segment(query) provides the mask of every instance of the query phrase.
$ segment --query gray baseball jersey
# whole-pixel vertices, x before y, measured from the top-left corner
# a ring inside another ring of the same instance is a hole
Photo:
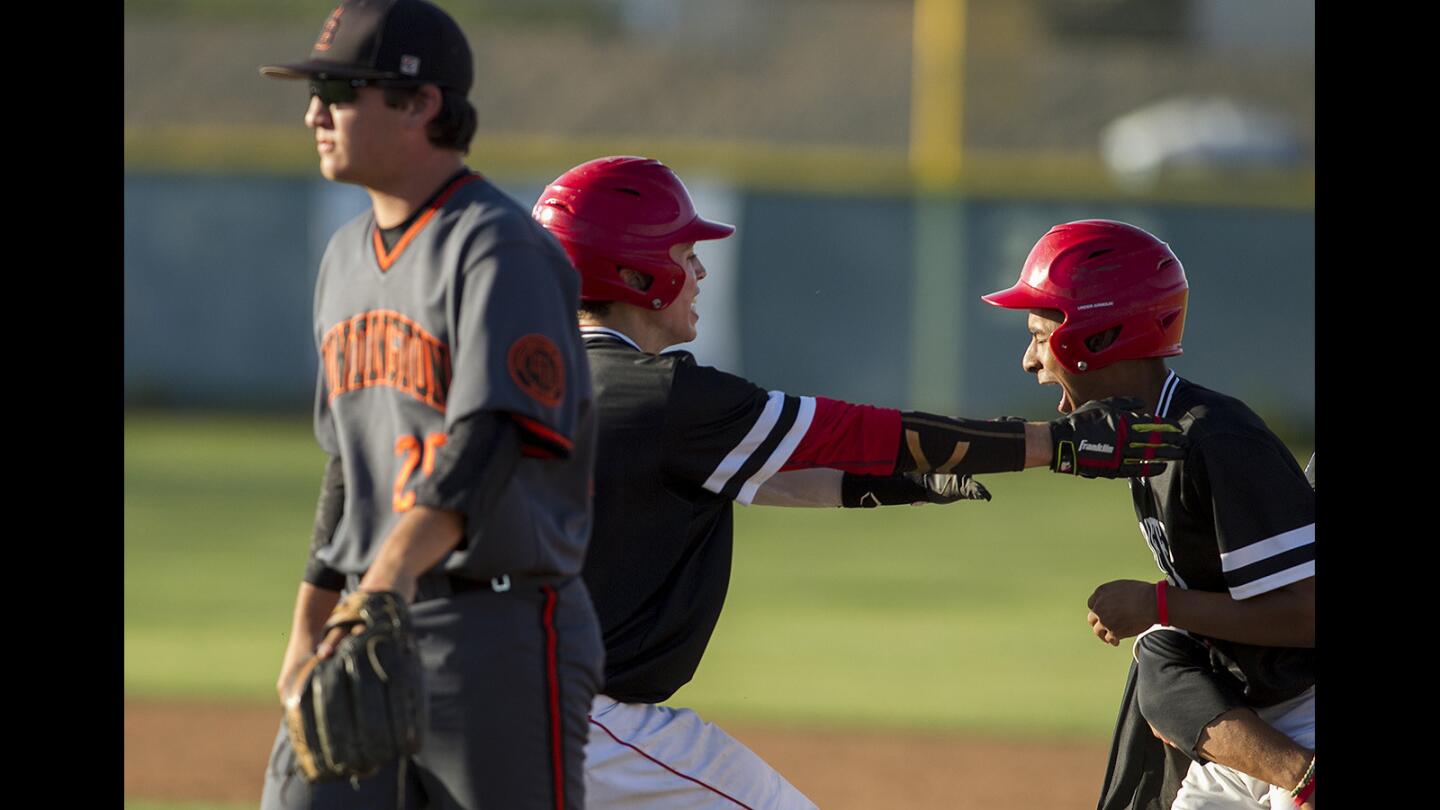
[[[520,427],[526,453],[490,514],[467,521],[467,537],[443,564],[446,571],[482,581],[503,574],[573,574],[579,572],[589,534],[589,481],[594,445],[590,375],[575,321],[580,279],[553,238],[502,192],[478,176],[467,174],[453,183],[387,252],[368,212],[337,231],[322,260],[315,297],[315,339],[321,359],[315,411],[315,433],[323,449],[343,461],[345,489],[342,516],[330,543],[316,552],[320,562],[345,574],[363,574],[400,516],[418,503],[463,510],[470,470],[448,467],[440,450],[456,423],[483,411],[503,411]],[[569,457],[573,463],[548,463],[554,457]]]
[[[465,173],[448,183],[389,247],[368,211],[335,233],[322,261],[315,297],[315,340],[321,358],[315,410],[316,439],[343,468],[343,508],[328,541],[314,547],[315,564],[357,583],[403,514],[419,504],[466,513],[466,535],[435,571],[421,578],[412,612],[429,698],[420,753],[363,781],[309,786],[295,775],[293,751],[282,728],[272,753],[261,802],[263,810],[390,808],[403,796],[406,807],[578,810],[584,803],[583,750],[588,734],[587,713],[602,678],[603,649],[598,622],[579,572],[590,533],[590,495],[595,439],[590,372],[576,322],[580,279],[559,246],[515,202],[479,176]],[[486,456],[459,452],[499,414],[516,428],[521,456],[506,478],[487,471]],[[502,488],[496,498],[476,497],[496,485]]]

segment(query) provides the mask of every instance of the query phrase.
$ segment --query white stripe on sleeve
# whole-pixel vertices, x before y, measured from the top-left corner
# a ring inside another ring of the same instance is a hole
[[[1290,568],[1253,581],[1238,587],[1230,588],[1230,596],[1236,600],[1242,600],[1315,576],[1314,561],[1310,560]]]
[[[751,503],[758,488],[777,472],[789,458],[806,434],[813,420],[816,408],[815,398],[808,396],[801,396],[795,420],[790,429],[762,467],[743,485],[735,500],[747,506]],[[783,392],[770,392],[773,398],[777,393],[783,398]]]
[[[768,401],[760,416],[750,430],[737,446],[729,452],[703,484],[706,490],[719,494],[764,440],[778,421],[784,405],[784,392],[772,391],[768,395]]]
[[[1314,524],[1312,523],[1283,533],[1230,552],[1221,552],[1220,557],[1223,571],[1229,572],[1314,542]]]
[[[1158,407],[1156,408],[1155,415],[1162,418],[1166,417],[1174,392],[1178,388],[1179,378],[1175,371],[1172,368],[1163,384]]]

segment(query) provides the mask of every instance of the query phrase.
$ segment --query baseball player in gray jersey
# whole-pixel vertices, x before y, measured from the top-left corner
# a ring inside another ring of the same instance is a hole
[[[308,567],[297,598],[292,633],[277,686],[282,692],[309,655],[332,655],[339,631],[319,637],[326,618],[344,590],[395,591],[410,601],[428,696],[420,752],[364,780],[310,784],[295,776],[290,742],[282,729],[267,769],[262,808],[581,808],[588,710],[600,679],[603,653],[596,617],[579,573],[590,531],[590,488],[595,437],[589,369],[576,324],[579,278],[554,240],[520,206],[462,163],[476,120],[466,97],[473,76],[470,49],[454,20],[424,0],[344,0],[328,18],[307,62],[261,68],[271,78],[310,80],[311,98],[304,121],[315,134],[323,176],[366,188],[373,207],[335,233],[321,262],[314,302],[314,336],[320,359],[315,410],[315,436],[329,456]]]

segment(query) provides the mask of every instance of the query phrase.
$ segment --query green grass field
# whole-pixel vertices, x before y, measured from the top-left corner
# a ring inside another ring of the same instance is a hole
[[[729,600],[703,665],[674,700],[716,717],[785,724],[967,730],[1022,736],[1103,738],[1110,733],[1128,659],[1128,647],[1112,648],[1095,641],[1085,622],[1085,601],[1096,584],[1115,578],[1155,579],[1159,574],[1136,528],[1125,483],[1061,478],[1041,471],[984,477],[996,500],[990,503],[866,510],[790,510],[737,507],[736,559]],[[125,691],[132,696],[270,701],[297,585],[304,565],[322,459],[303,418],[130,414],[125,429]]]

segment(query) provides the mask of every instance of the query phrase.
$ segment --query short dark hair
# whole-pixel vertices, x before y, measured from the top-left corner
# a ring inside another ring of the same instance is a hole
[[[610,301],[590,300],[581,300],[578,310],[578,316],[582,318],[588,317],[592,319],[602,319],[608,317],[611,311],[614,302]]]
[[[616,301],[604,300],[582,300],[577,311],[578,316],[583,317],[588,316],[593,319],[602,319],[609,316],[613,305]],[[653,284],[654,279],[652,275],[638,271],[632,271],[641,278],[641,285],[637,290],[642,291],[648,291]],[[617,275],[626,268],[616,266]]]
[[[441,108],[427,128],[427,136],[431,144],[441,148],[458,150],[463,154],[468,153],[470,143],[476,131],[478,122],[477,112],[466,96],[449,88],[438,88],[441,93]],[[400,108],[411,102],[420,91],[419,86],[383,87],[385,104],[393,108]]]

